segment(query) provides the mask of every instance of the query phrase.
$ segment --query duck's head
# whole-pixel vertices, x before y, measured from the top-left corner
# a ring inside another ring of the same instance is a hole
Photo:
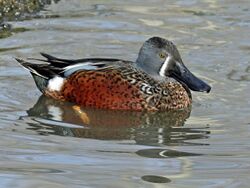
[[[182,84],[184,84],[190,89],[194,91],[206,92],[210,92],[211,87],[203,81],[192,74],[184,64],[178,51],[176,47],[172,42],[162,38],[158,37],[152,37],[145,42],[141,48],[136,62],[136,65],[141,69],[156,79],[163,80],[169,77],[173,78]]]

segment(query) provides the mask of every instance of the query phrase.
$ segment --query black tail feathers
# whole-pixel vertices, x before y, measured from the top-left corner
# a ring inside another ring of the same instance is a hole
[[[49,78],[48,76],[44,75],[41,66],[43,66],[38,64],[34,64],[24,61],[23,59],[17,58],[16,59],[24,68],[28,69],[33,77],[36,84],[36,85],[41,92],[45,92],[44,91],[48,84]]]

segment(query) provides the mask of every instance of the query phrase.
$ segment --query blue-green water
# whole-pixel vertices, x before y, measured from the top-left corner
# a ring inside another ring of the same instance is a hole
[[[250,3],[246,1],[193,0],[165,1],[161,0],[153,1],[98,1],[62,0],[57,3],[47,6],[39,18],[16,22],[10,22],[14,28],[25,28],[24,32],[14,33],[11,37],[0,39],[0,138],[0,187],[138,187],[249,187],[250,159],[250,98],[250,41],[249,37],[250,21]],[[134,60],[142,43],[151,36],[160,36],[173,41],[177,46],[184,61],[191,71],[212,85],[211,94],[193,93],[193,107],[191,112],[145,114],[130,112],[113,112],[81,108],[42,97],[28,72],[15,63],[14,57],[40,57],[38,52],[45,52],[58,56],[68,58],[97,57],[111,57]]]

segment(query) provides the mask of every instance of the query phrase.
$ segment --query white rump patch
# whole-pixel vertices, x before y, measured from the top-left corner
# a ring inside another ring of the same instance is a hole
[[[167,68],[171,58],[171,56],[168,56],[165,61],[161,67],[159,72],[160,76],[165,77],[165,71]]]
[[[60,91],[62,87],[64,82],[64,78],[57,76],[49,80],[48,85],[48,89],[52,91]]]

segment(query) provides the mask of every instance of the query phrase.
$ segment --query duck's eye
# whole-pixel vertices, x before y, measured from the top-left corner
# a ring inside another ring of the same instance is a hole
[[[160,58],[165,59],[166,58],[166,54],[164,53],[159,53]]]

